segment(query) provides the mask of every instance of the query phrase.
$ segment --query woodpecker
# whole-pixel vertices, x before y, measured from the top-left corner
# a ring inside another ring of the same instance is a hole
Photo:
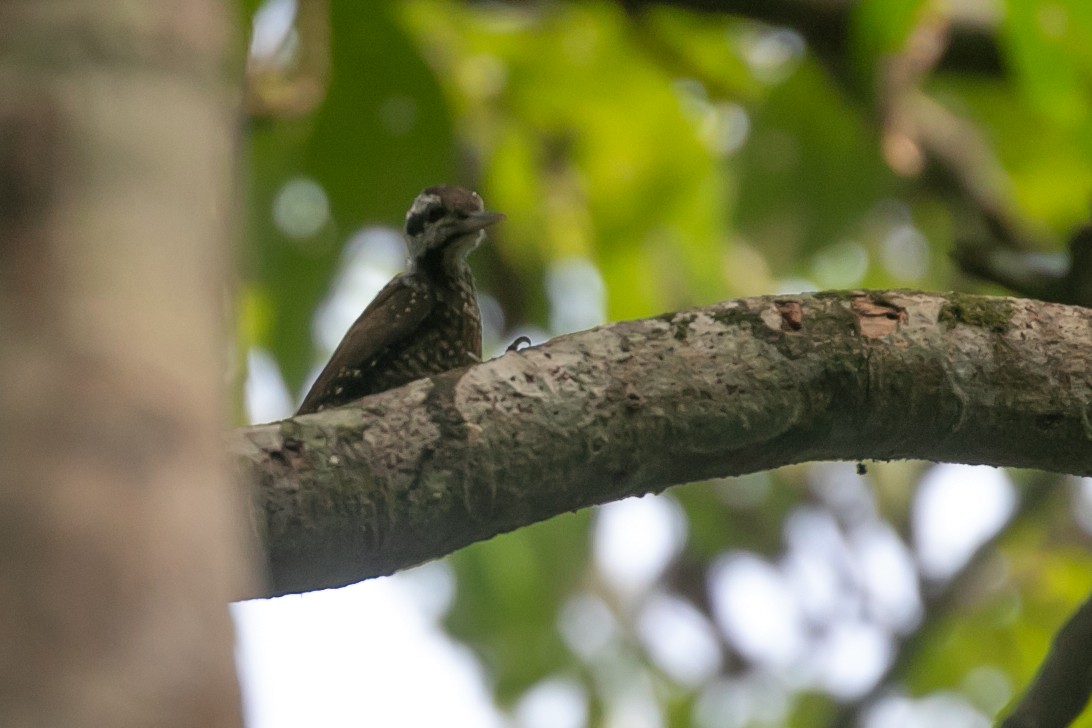
[[[408,251],[408,270],[392,279],[352,325],[300,405],[297,414],[317,412],[408,383],[413,380],[480,361],[482,342],[480,315],[473,278],[466,257],[485,238],[485,228],[505,218],[503,214],[485,211],[483,202],[477,193],[455,186],[440,185],[427,188],[416,197],[405,218],[405,235]]]

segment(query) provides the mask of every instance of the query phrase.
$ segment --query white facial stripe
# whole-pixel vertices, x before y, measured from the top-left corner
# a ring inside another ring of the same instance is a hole
[[[406,216],[407,219],[412,216],[420,213],[430,207],[436,206],[441,204],[441,200],[437,195],[429,194],[420,194],[414,201]]]

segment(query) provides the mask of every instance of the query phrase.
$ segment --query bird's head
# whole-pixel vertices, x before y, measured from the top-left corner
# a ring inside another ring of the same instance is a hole
[[[483,201],[477,193],[456,186],[438,185],[426,189],[418,195],[406,215],[405,230],[411,262],[416,262],[431,252],[443,249],[446,255],[455,254],[465,255],[480,243],[484,236],[484,228],[505,218],[503,214],[484,211]]]

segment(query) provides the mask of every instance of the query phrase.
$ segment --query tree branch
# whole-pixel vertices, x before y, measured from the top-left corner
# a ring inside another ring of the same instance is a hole
[[[632,13],[653,6],[672,6],[698,12],[728,13],[777,26],[789,27],[799,32],[812,50],[839,75],[851,76],[851,29],[855,2],[810,2],[798,0],[620,0],[620,4]],[[948,30],[949,40],[937,65],[944,71],[999,76],[1004,70],[1002,54],[991,29],[965,23],[956,23]]]
[[[963,272],[981,279],[996,283],[1024,296],[1074,305],[1092,306],[1092,225],[1086,224],[1076,230],[1070,238],[1068,255],[1035,253],[1011,249],[998,244],[996,240],[981,242],[962,241],[953,253],[954,260]]]
[[[232,445],[243,479],[253,490],[255,519],[270,563],[270,595],[338,586],[405,568],[483,539],[571,510],[706,478],[735,475],[811,460],[912,458],[1037,468],[1092,475],[1090,407],[1092,400],[1092,310],[1019,299],[903,292],[854,292],[754,298],[590,330],[361,400],[358,405],[236,431]]]
[[[1034,680],[1009,716],[1000,723],[1000,728],[1062,728],[1071,724],[1087,705],[1092,689],[1092,596],[1071,617],[1056,635],[1051,649]]]

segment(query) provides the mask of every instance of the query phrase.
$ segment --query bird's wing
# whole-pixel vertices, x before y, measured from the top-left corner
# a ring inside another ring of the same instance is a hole
[[[426,286],[415,285],[412,278],[402,273],[386,285],[353,324],[314,383],[296,413],[304,414],[316,411],[345,367],[366,368],[374,358],[414,332],[433,308],[435,301]]]

